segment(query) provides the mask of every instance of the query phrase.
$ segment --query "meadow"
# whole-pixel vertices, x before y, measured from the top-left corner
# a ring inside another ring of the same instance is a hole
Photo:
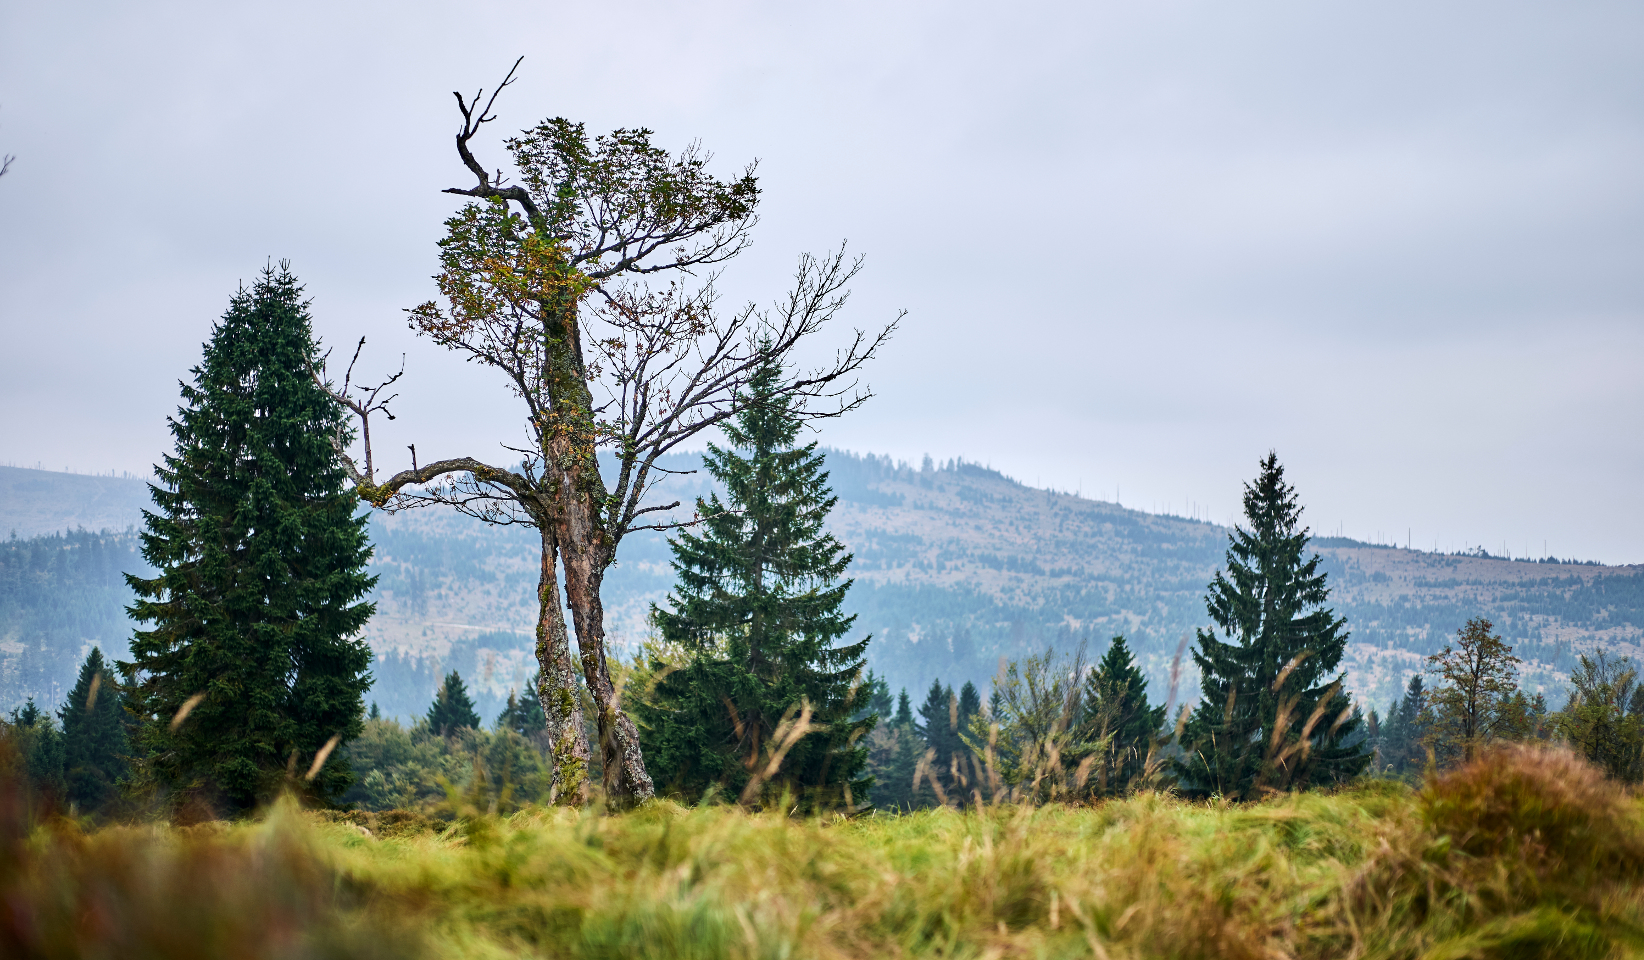
[[[1089,805],[1000,806],[830,818],[658,802],[622,815],[531,806],[505,817],[470,809],[434,819],[418,812],[303,811],[288,799],[243,822],[86,824],[31,808],[21,791],[0,789],[0,955],[11,957],[324,958],[362,957],[773,958],[936,957],[1609,957],[1644,953],[1644,805],[1568,752],[1510,746],[1413,788],[1397,782],[1367,780],[1333,793],[1282,794],[1255,804],[1193,803],[1155,792]]]

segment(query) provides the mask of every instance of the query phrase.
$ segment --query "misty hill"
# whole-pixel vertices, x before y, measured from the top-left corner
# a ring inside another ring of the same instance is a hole
[[[0,537],[28,538],[77,529],[122,531],[139,523],[141,510],[149,506],[149,495],[145,482],[129,475],[118,477],[93,476],[11,467],[0,467]]]
[[[1225,551],[1227,528],[1194,519],[1150,514],[1110,503],[1029,488],[987,468],[958,461],[914,467],[833,450],[827,460],[839,501],[830,526],[855,554],[850,604],[859,632],[873,633],[869,665],[917,695],[935,679],[984,683],[1002,657],[1124,633],[1132,638],[1160,699],[1166,694],[1173,658],[1194,629],[1206,624],[1202,593]],[[1331,578],[1334,605],[1349,621],[1351,636],[1344,666],[1355,694],[1381,706],[1469,616],[1490,615],[1525,662],[1525,685],[1558,695],[1576,652],[1598,647],[1635,654],[1644,648],[1644,568],[1435,554],[1330,537],[1313,541]],[[421,712],[444,669],[457,668],[472,681],[488,719],[507,692],[529,675],[538,548],[533,530],[493,527],[430,508],[372,519],[379,610],[367,633],[379,655],[372,697],[394,715]],[[127,600],[107,558],[136,560],[131,535],[10,541],[0,562],[0,708],[31,694],[53,703],[92,641],[122,655],[128,628],[118,610]],[[132,524],[146,493],[138,481],[17,470],[0,505],[0,529],[15,515],[62,517],[65,525],[86,525],[73,504],[133,503],[129,518],[103,521],[110,528]],[[656,533],[627,538],[607,582],[609,629],[616,649],[630,649],[646,634],[645,613],[673,584],[666,540]],[[671,479],[669,494],[689,504],[708,487],[700,474]],[[106,607],[101,616],[64,619],[49,610],[76,605]],[[692,470],[696,457],[681,454],[665,466]],[[1194,694],[1191,669],[1183,671],[1181,697]],[[108,491],[87,496],[86,484],[107,485]],[[58,601],[74,590],[85,599]]]

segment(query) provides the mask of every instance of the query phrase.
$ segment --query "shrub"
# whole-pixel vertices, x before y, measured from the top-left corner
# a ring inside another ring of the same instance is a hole
[[[1555,888],[1560,894],[1581,898],[1596,885],[1636,880],[1644,870],[1644,830],[1640,829],[1638,806],[1614,784],[1606,781],[1601,771],[1565,750],[1514,746],[1498,749],[1484,759],[1437,778],[1422,794],[1425,819],[1433,835],[1449,839],[1449,848],[1478,862],[1503,861],[1516,882]]]
[[[358,778],[342,799],[344,803],[372,810],[399,808],[429,812],[467,806],[488,813],[511,813],[527,803],[548,803],[551,780],[546,757],[533,743],[512,730],[485,731],[465,726],[441,737],[423,719],[408,728],[393,719],[366,719],[361,736],[347,745],[344,750]]]
[[[1618,944],[1644,941],[1637,881],[1644,869],[1644,832],[1639,806],[1593,767],[1566,751],[1512,744],[1487,750],[1469,763],[1433,779],[1418,797],[1418,818],[1386,834],[1379,849],[1345,888],[1342,913],[1320,918],[1323,926],[1335,925],[1335,935],[1320,937],[1324,955],[1350,951],[1373,957],[1598,957],[1611,955]]]

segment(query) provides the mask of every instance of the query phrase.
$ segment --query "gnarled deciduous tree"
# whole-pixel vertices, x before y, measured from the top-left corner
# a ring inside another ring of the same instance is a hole
[[[649,130],[620,130],[590,140],[581,124],[553,118],[505,142],[521,182],[512,186],[477,162],[469,143],[492,114],[497,94],[514,80],[513,70],[486,102],[456,94],[463,121],[455,146],[477,185],[444,191],[476,198],[448,220],[437,281],[446,303],[428,302],[408,312],[413,330],[502,372],[527,411],[528,445],[513,449],[518,465],[498,466],[470,456],[416,464],[378,484],[369,444],[354,477],[362,498],[385,510],[439,503],[491,523],[523,523],[539,529],[542,543],[537,640],[541,698],[550,734],[558,795],[570,803],[587,800],[588,746],[560,592],[561,577],[578,642],[581,672],[597,714],[606,798],[619,805],[652,795],[635,728],[618,701],[607,667],[601,584],[624,535],[678,526],[666,513],[680,504],[653,502],[650,495],[667,472],[655,461],[690,438],[738,413],[746,401],[743,389],[759,366],[774,361],[791,371],[779,390],[806,419],[838,416],[868,399],[854,376],[892,334],[896,321],[871,334],[859,330],[831,362],[814,369],[795,366],[789,355],[844,308],[860,260],[837,254],[801,258],[793,289],[771,309],[719,310],[712,274],[693,286],[696,270],[711,269],[745,248],[760,193],[751,166],[731,181],[709,175],[706,156],[693,145],[675,156],[651,144]],[[362,437],[387,385],[361,389],[346,381],[332,392],[362,420]],[[615,454],[612,477],[602,476],[596,457],[601,449]],[[674,280],[649,279],[670,270]]]

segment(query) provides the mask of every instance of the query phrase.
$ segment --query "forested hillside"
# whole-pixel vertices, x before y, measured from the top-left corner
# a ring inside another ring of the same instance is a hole
[[[934,679],[983,685],[1002,657],[1126,633],[1162,699],[1177,649],[1204,619],[1203,589],[1222,559],[1227,530],[1214,524],[1029,488],[979,465],[953,461],[916,467],[835,451],[827,460],[839,501],[830,526],[856,555],[848,609],[858,614],[858,632],[873,633],[868,663],[896,686],[920,692]],[[1576,651],[1599,647],[1636,654],[1644,643],[1644,568],[1445,555],[1321,537],[1314,542],[1331,576],[1334,603],[1352,630],[1345,662],[1354,692],[1381,708],[1469,616],[1489,615],[1525,662],[1526,687],[1561,692]],[[392,716],[424,711],[443,671],[460,670],[487,721],[530,672],[538,546],[534,530],[489,527],[448,513],[424,510],[372,519],[379,610],[367,633],[378,656],[371,699]],[[71,533],[5,543],[0,556],[0,709],[30,696],[55,704],[91,643],[122,657],[130,627],[122,611],[130,597],[119,574],[140,564],[132,535]],[[73,504],[132,503],[130,518],[107,517],[104,526],[133,525],[143,487],[139,481],[10,470],[0,529],[22,517],[59,516],[68,528],[83,523]],[[606,587],[613,645],[628,650],[646,635],[646,611],[674,582],[664,536],[646,532],[626,539]],[[686,502],[706,488],[700,474],[673,479],[670,494]],[[1184,674],[1178,701],[1194,694],[1194,678]],[[667,466],[692,470],[695,457],[681,456]]]
[[[56,704],[72,685],[84,652],[96,643],[113,656],[124,656],[131,624],[124,611],[132,596],[122,576],[123,572],[147,572],[134,534],[78,531],[0,542],[0,708],[11,709],[31,695],[42,704]]]

